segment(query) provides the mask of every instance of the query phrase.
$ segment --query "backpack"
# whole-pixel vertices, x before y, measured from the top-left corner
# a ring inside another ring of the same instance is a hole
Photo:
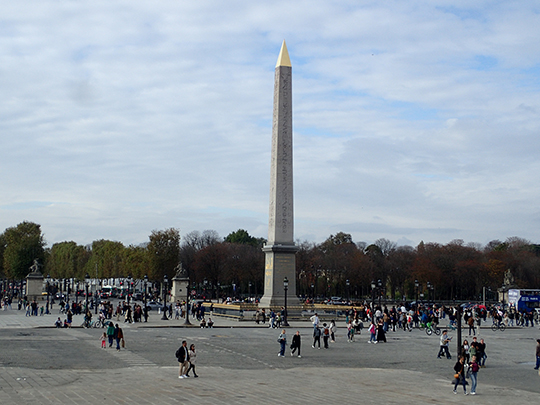
[[[328,336],[329,334],[329,329],[328,328],[324,328],[324,335]]]
[[[181,356],[181,348],[182,347],[178,348],[175,354],[175,355],[178,360]]]

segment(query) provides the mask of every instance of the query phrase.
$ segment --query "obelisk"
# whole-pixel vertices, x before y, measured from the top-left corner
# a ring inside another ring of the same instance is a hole
[[[296,294],[296,284],[295,255],[298,249],[294,242],[293,171],[292,114],[292,68],[285,41],[283,42],[275,69],[271,163],[269,218],[268,242],[262,249],[265,253],[265,281],[264,296],[260,299],[260,308],[279,307],[284,306],[285,298],[284,278],[288,278],[287,299],[287,307],[300,304]]]

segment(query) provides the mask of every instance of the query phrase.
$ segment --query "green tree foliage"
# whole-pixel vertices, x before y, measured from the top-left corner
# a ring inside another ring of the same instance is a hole
[[[63,278],[77,278],[82,279],[86,273],[86,265],[90,258],[91,254],[83,245],[78,245],[73,241],[63,242],[54,244],[48,253],[45,265],[46,273],[51,275],[51,277],[60,279]]]
[[[136,279],[143,279],[151,267],[150,256],[147,247],[137,246],[130,246],[125,248],[124,247],[122,259],[122,272],[124,277],[132,275],[131,276]]]
[[[87,263],[84,272],[77,274],[78,278],[83,279],[85,274],[89,274],[91,278],[96,276],[96,269],[97,271],[97,277],[102,279],[122,277],[126,277],[129,275],[123,265],[124,252],[125,246],[120,242],[107,240],[103,240],[93,241],[91,249],[91,258]]]
[[[30,222],[25,221],[14,227],[7,228],[3,234],[4,242],[3,260],[4,272],[8,278],[17,279],[22,279],[27,276],[30,271],[29,269],[35,259],[43,266],[45,255],[45,242],[41,232],[40,225]]]
[[[174,270],[179,263],[180,259],[180,231],[174,228],[170,228],[162,231],[153,230],[149,238],[150,242],[147,247],[149,258],[151,265],[150,271],[148,275],[150,279],[154,280],[161,281],[166,274],[169,280],[174,276]]]
[[[0,277],[5,277],[4,266],[4,252],[7,245],[7,241],[3,232],[1,235],[0,233]]]
[[[237,244],[247,244],[256,247],[262,247],[266,240],[263,238],[256,238],[250,235],[245,229],[240,229],[236,231],[229,234],[224,240],[225,242]]]

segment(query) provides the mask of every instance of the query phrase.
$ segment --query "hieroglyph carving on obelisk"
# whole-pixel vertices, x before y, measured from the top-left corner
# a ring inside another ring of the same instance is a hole
[[[294,243],[293,171],[292,113],[292,68],[285,41],[283,42],[275,70],[273,117],[269,217],[268,242],[263,249],[265,253],[265,291],[260,306],[265,307],[274,307],[284,305],[284,288],[283,281],[286,276],[289,281],[288,292],[288,304],[297,306],[298,302],[296,295],[295,258],[297,248]]]

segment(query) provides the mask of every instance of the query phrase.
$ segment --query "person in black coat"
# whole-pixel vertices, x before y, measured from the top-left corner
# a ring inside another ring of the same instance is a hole
[[[298,330],[293,337],[292,339],[292,343],[290,347],[291,349],[291,356],[293,356],[294,355],[296,350],[298,349],[298,357],[301,357],[300,350],[301,352],[301,340],[300,333]]]
[[[187,341],[183,340],[181,347],[177,350],[176,355],[177,358],[179,363],[179,378],[184,379],[182,378],[187,378],[187,372],[189,368],[189,359],[190,361],[189,352],[187,346]]]
[[[384,329],[384,325],[382,321],[383,320],[379,320],[377,328],[377,342],[382,342],[380,341],[387,342],[385,333]]]

